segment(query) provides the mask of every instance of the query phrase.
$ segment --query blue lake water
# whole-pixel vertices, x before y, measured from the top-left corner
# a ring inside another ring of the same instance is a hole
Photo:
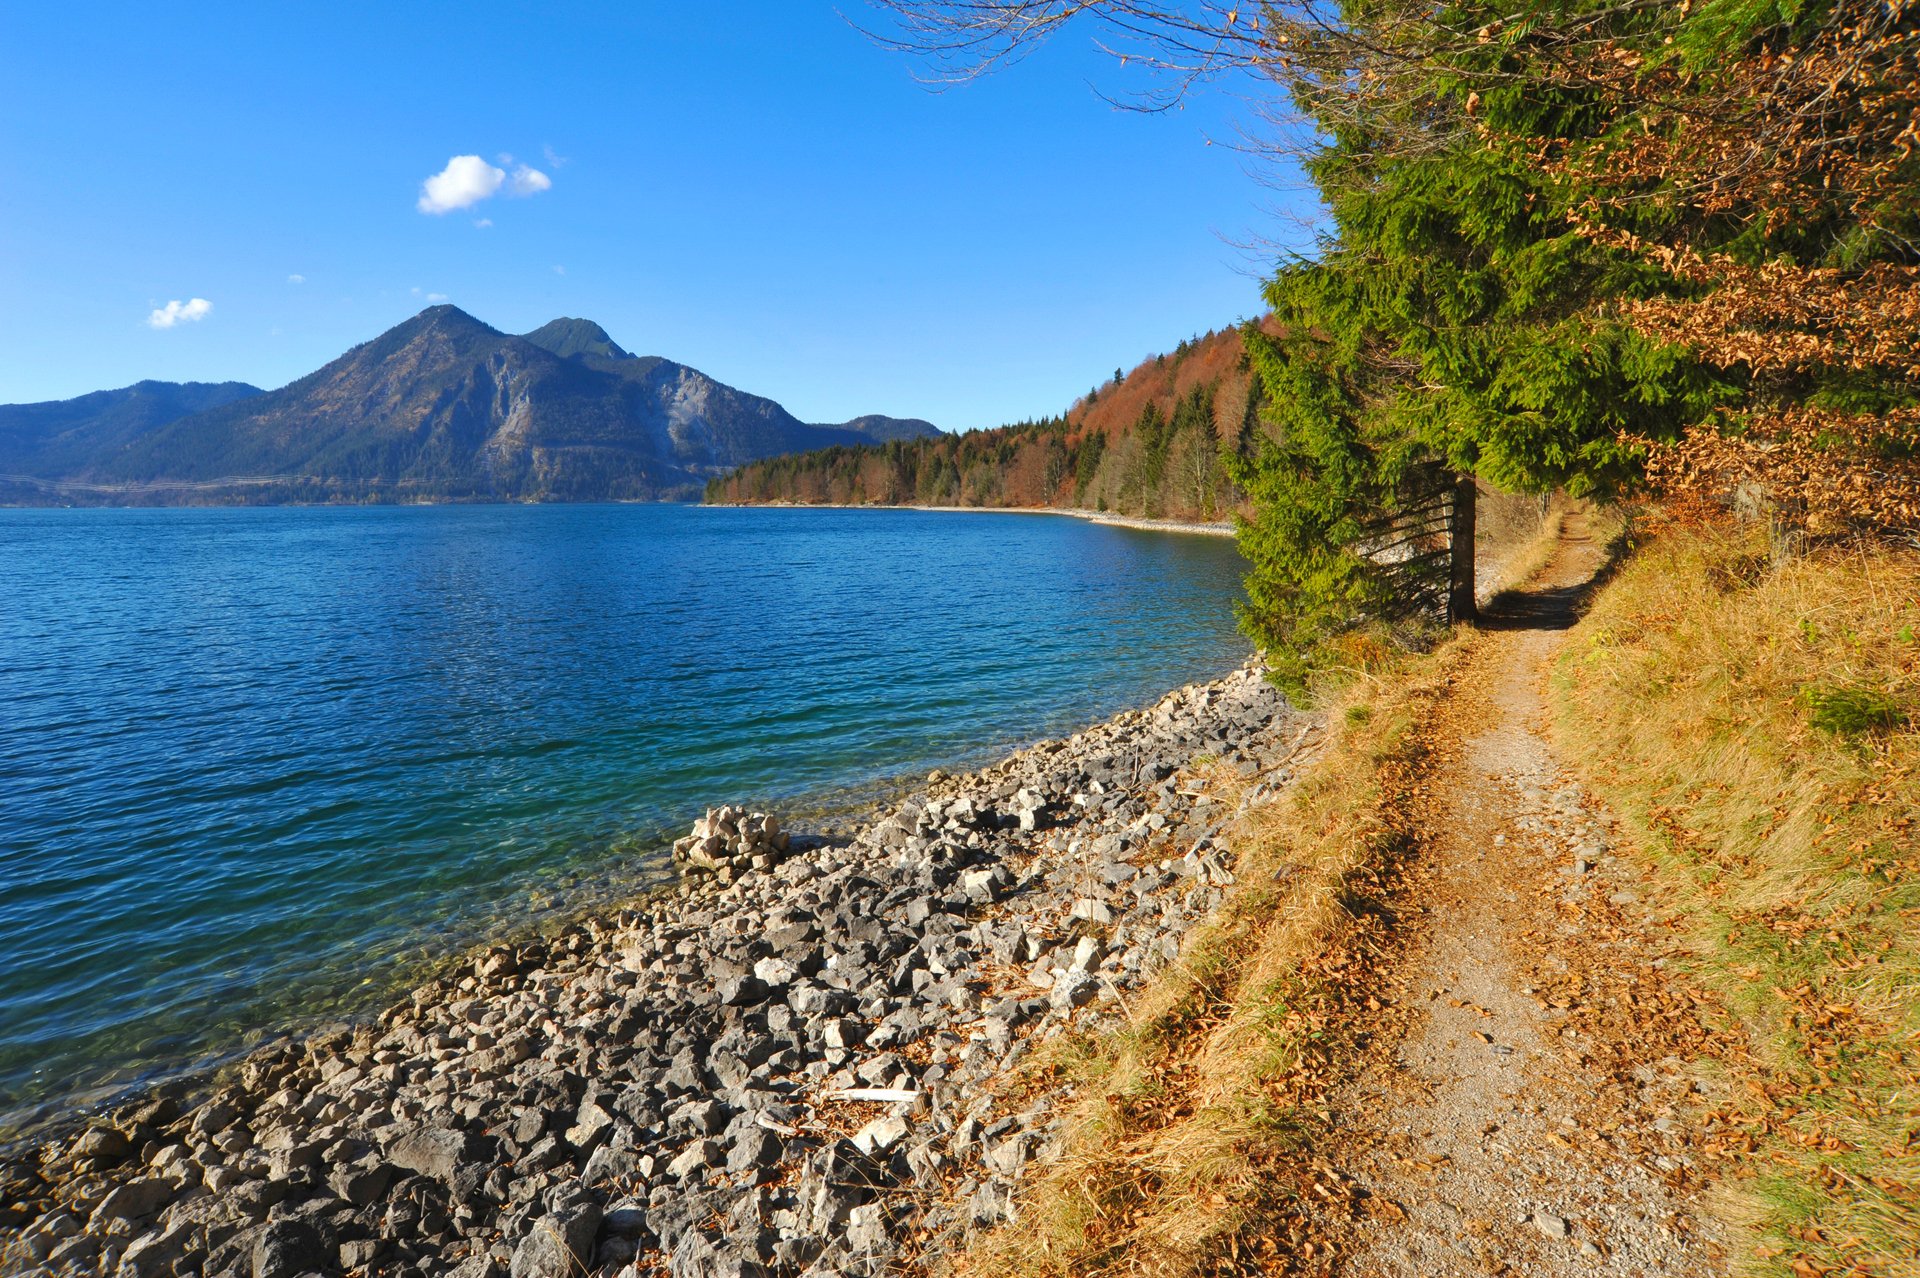
[[[658,875],[666,841],[709,803],[738,800],[792,809],[1081,725],[1243,660],[1231,613],[1242,565],[1229,539],[1137,532],[1048,516],[647,506],[461,506],[426,508],[0,511],[0,1112],[238,1047],[266,1029],[367,1009],[423,961],[565,908],[628,891]]]

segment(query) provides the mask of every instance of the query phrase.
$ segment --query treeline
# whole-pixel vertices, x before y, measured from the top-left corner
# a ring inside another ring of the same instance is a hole
[[[727,504],[771,503],[1088,509],[1142,517],[1211,521],[1225,518],[1243,499],[1228,474],[1233,463],[1250,455],[1260,402],[1234,333],[1209,334],[1097,387],[1066,415],[955,435],[855,447],[841,446],[760,461],[708,482],[706,501]]]

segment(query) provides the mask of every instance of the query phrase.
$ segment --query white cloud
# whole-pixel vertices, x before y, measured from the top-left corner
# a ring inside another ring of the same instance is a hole
[[[551,144],[542,147],[544,157],[550,168],[558,169],[563,167],[569,162],[567,157],[559,156]]]
[[[474,223],[475,227],[479,229],[487,229],[492,227],[493,223],[491,218],[478,218]]]
[[[425,292],[420,288],[416,286],[409,290],[414,297],[421,298],[430,304],[435,305],[449,301],[449,295],[438,292]]]
[[[551,189],[552,181],[546,174],[523,164],[517,166],[510,177],[506,170],[489,163],[479,155],[452,156],[443,170],[424,181],[415,207],[424,214],[439,215],[472,206],[505,190],[514,196],[530,196]],[[503,162],[511,162],[510,157],[502,156]]]
[[[451,156],[444,170],[424,180],[417,204],[418,211],[438,216],[457,209],[468,207],[497,193],[506,179],[506,173],[476,155]]]
[[[210,313],[212,306],[207,299],[195,297],[184,303],[178,300],[173,300],[151,311],[147,320],[149,326],[156,329],[167,329],[183,322],[196,322],[203,319]]]
[[[306,283],[306,277],[300,273],[290,274],[287,278],[287,283],[295,285],[300,285]]]
[[[555,274],[563,276],[566,274],[566,266],[555,264],[552,269]]]

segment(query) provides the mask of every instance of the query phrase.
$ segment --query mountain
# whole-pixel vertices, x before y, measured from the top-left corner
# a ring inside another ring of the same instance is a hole
[[[44,499],[50,489],[63,499],[112,501],[649,500],[693,497],[707,478],[761,457],[937,431],[924,422],[875,417],[825,427],[802,423],[774,401],[725,386],[695,369],[659,357],[630,355],[593,322],[563,317],[521,337],[500,332],[450,305],[427,310],[280,390],[229,399],[114,435],[102,448],[21,449],[19,467],[0,467],[38,482],[24,493],[0,479],[0,498]]]
[[[116,390],[97,391],[71,400],[0,406],[0,486],[10,477],[47,477],[65,474],[95,459],[112,456],[158,428],[186,416],[264,393],[259,388],[242,383],[172,383],[147,380]]]
[[[617,345],[600,325],[588,320],[573,318],[558,318],[524,335],[524,339],[563,358],[586,356],[616,360],[632,358],[630,354]]]
[[[1260,427],[1258,385],[1248,369],[1240,330],[1231,328],[1185,342],[1093,390],[1058,417],[951,435],[910,434],[896,441],[765,459],[708,482],[706,500],[718,503],[897,504],[1089,509],[1128,515],[1214,521],[1236,508],[1241,500],[1226,474],[1223,456],[1252,447]]]
[[[865,415],[838,426],[825,428],[853,431],[876,443],[934,437],[944,433],[931,423],[917,418],[900,419],[879,415]]]

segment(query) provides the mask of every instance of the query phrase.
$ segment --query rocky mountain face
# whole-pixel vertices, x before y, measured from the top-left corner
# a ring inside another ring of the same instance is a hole
[[[146,502],[496,500],[653,500],[692,498],[707,478],[752,460],[789,452],[937,432],[925,423],[873,417],[834,427],[803,424],[773,401],[736,390],[668,359],[630,355],[590,320],[559,319],[521,337],[499,332],[450,305],[433,307],[305,377],[273,392],[238,395],[97,434],[105,446],[29,449],[0,407],[0,458],[20,455],[12,490],[0,485],[0,498]]]

